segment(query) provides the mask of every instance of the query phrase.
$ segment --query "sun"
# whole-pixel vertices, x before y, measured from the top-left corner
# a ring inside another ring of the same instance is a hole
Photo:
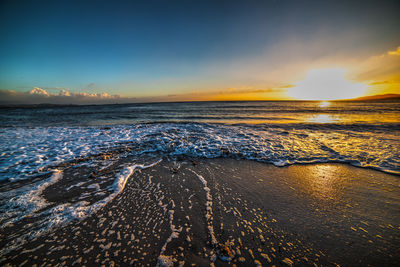
[[[353,83],[346,79],[345,76],[346,70],[339,68],[330,68],[326,69],[318,69],[310,70],[304,80],[297,83],[295,87],[290,88],[288,91],[288,95],[294,98],[304,100],[334,100],[355,98],[363,95],[367,89],[366,85],[359,83]]]

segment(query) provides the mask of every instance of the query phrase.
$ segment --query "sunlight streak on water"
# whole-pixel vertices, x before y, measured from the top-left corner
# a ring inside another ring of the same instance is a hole
[[[330,106],[332,104],[328,101],[321,101],[320,103],[319,101],[319,105],[321,108],[325,108]]]
[[[329,123],[338,122],[340,121],[336,118],[330,115],[324,114],[320,114],[322,115],[312,116],[309,120],[309,122],[318,123]]]

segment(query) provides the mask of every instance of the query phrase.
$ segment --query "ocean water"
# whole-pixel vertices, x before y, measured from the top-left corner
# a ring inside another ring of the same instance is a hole
[[[210,102],[141,104],[20,108],[0,108],[0,229],[32,216],[39,218],[31,228],[36,230],[23,232],[16,236],[15,243],[8,246],[9,250],[36,236],[47,229],[77,218],[82,218],[102,207],[120,191],[134,169],[155,165],[163,156],[174,157],[184,156],[208,158],[226,157],[259,161],[281,166],[300,163],[339,162],[365,168],[372,168],[384,172],[400,175],[400,102],[300,102]],[[94,183],[87,183],[84,178],[62,190],[66,191],[84,184],[88,190],[72,200],[56,205],[50,203],[41,195],[46,189],[63,179],[63,168],[73,163],[76,168],[82,167],[100,170],[109,166],[117,159],[127,157],[139,160],[149,156],[153,159],[143,165],[130,162],[118,168],[118,174],[101,178],[110,182],[107,187]],[[96,196],[96,201],[88,201],[92,196]],[[107,154],[100,161],[98,155]]]
[[[121,146],[131,147],[136,154],[156,152],[172,155],[185,155],[212,158],[221,156],[248,159],[266,162],[281,166],[297,163],[330,162],[342,162],[363,167],[368,167],[391,173],[400,174],[400,102],[313,102],[209,102],[141,104],[119,105],[52,107],[0,110],[0,179],[10,181],[28,178],[44,169],[76,158],[98,153]]]

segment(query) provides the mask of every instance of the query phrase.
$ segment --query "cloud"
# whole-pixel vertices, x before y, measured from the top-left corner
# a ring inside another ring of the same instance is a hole
[[[257,94],[272,93],[276,93],[285,92],[287,87],[288,89],[294,85],[285,85],[283,86],[282,86],[274,88],[256,88],[252,87],[234,88],[228,88],[224,90],[217,92],[220,94],[226,94],[230,95],[241,94]]]
[[[389,55],[400,56],[400,45],[399,47],[398,45],[397,50],[392,51],[388,51],[387,54]]]
[[[61,90],[59,93],[59,97],[60,96],[68,97],[72,95],[71,94],[69,91],[65,90]]]
[[[386,81],[380,81],[370,82],[369,85],[379,85],[390,84],[393,82],[389,81],[385,80]]]
[[[285,92],[294,85],[282,85],[284,86],[270,87],[254,87],[250,86],[222,88],[213,90],[194,90],[190,92],[186,93],[178,94],[171,94],[163,96],[140,98],[141,102],[162,101],[205,101],[244,100],[265,100],[290,99],[289,97],[285,97]]]
[[[67,90],[63,89],[56,93],[49,93],[44,88],[34,87],[33,89],[27,92],[20,92],[12,90],[0,90],[0,104],[41,104],[45,103],[58,104],[102,104],[125,103],[131,102],[135,101],[135,98],[125,98],[118,95],[111,95],[107,93],[97,93],[75,92],[70,92]]]
[[[400,46],[398,46],[396,50],[390,50],[383,53],[372,56],[365,59],[366,60],[361,61],[351,69],[352,76],[358,81],[365,83],[369,85],[366,95],[384,94],[393,93],[400,94],[400,61],[398,57],[400,54]]]
[[[50,95],[46,90],[36,87],[33,88],[33,89],[28,92],[31,95],[36,95],[49,97]]]
[[[385,81],[398,82],[400,75],[400,61],[397,56],[400,55],[400,45],[396,51],[389,51],[379,55],[372,56],[360,62],[353,70],[356,78],[360,81],[368,81],[370,84],[374,82]]]
[[[119,95],[113,95],[103,92],[98,93],[78,92],[71,92],[65,89],[61,89],[57,92],[51,93],[42,88],[36,87],[29,91],[25,92],[10,90],[0,90],[0,105],[53,104],[116,104],[142,102],[186,101],[228,100],[245,100],[282,99],[286,90],[294,85],[286,84],[281,86],[271,87],[264,86],[254,87],[250,86],[236,87],[230,87],[211,90],[193,90],[187,93],[169,94],[155,96],[133,97],[127,97]]]

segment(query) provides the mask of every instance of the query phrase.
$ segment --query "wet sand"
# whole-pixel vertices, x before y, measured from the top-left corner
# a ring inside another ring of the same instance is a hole
[[[101,209],[80,221],[73,221],[64,226],[47,232],[2,256],[2,264],[21,265],[53,265],[68,266],[119,265],[123,266],[138,265],[152,266],[156,265],[221,266],[229,265],[246,266],[251,265],[276,266],[285,265],[400,266],[400,177],[376,171],[339,164],[317,164],[280,167],[251,161],[227,159],[178,159],[165,158],[153,167],[135,171],[129,178],[123,191]],[[64,201],[62,185],[75,178],[72,174],[66,176],[43,193],[45,198],[51,202]],[[21,224],[16,224],[6,229],[10,233],[21,230]],[[1,232],[2,246],[7,246],[7,232]],[[89,170],[80,174],[91,175]]]

